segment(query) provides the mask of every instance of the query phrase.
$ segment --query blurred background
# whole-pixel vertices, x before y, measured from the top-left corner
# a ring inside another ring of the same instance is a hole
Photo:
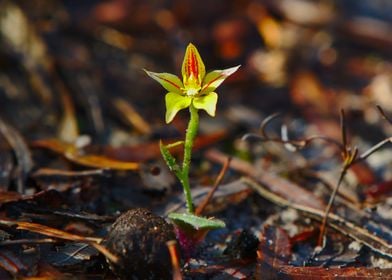
[[[210,146],[218,141],[241,152],[245,144],[239,140],[244,133],[257,132],[264,117],[280,111],[289,125],[290,137],[302,137],[317,134],[340,139],[339,110],[345,108],[348,131],[357,137],[355,141],[364,150],[392,133],[392,128],[375,106],[380,105],[386,115],[392,114],[392,36],[392,2],[387,0],[339,1],[278,0],[274,1],[219,0],[213,1],[140,1],[123,0],[101,1],[54,1],[40,0],[16,1],[0,0],[0,117],[24,136],[28,143],[41,139],[53,138],[82,147],[89,146],[93,151],[119,160],[142,161],[159,158],[156,140],[180,137],[187,123],[187,112],[182,111],[169,126],[164,123],[164,89],[144,74],[143,68],[156,72],[168,72],[180,75],[180,68],[186,46],[190,41],[197,46],[208,70],[225,68],[241,64],[241,69],[219,88],[219,96],[217,118],[210,118],[202,113],[201,134],[208,136],[202,146]],[[380,170],[381,179],[392,178],[387,164],[391,164],[391,150],[385,150],[372,164]]]
[[[379,103],[386,112],[392,113],[391,71],[392,41],[391,36],[392,2],[387,0],[307,1],[303,0],[253,1],[233,1],[138,1],[124,0],[102,1],[47,1],[43,0],[17,1],[1,0],[0,5],[0,114],[30,138],[57,137],[71,142],[80,134],[90,134],[94,143],[126,144],[133,139],[124,134],[135,132],[145,134],[160,134],[164,118],[164,91],[141,71],[142,67],[157,72],[179,73],[185,47],[191,41],[198,47],[208,69],[220,69],[239,64],[242,68],[220,90],[218,116],[224,112],[234,119],[258,126],[260,117],[277,111],[291,113],[313,122],[324,120],[319,129],[333,135],[335,129],[328,127],[328,120],[336,117],[340,108],[344,108],[357,120],[350,125],[358,130],[364,129],[382,134],[389,127],[378,128],[380,117],[374,105]],[[129,109],[140,116],[149,124],[144,130],[133,123]],[[177,119],[173,126],[181,126],[183,121]]]

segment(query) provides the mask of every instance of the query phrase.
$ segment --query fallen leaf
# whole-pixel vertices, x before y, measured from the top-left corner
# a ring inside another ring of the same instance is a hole
[[[60,154],[64,156],[68,160],[74,163],[84,166],[95,168],[107,169],[126,170],[136,170],[139,168],[139,164],[136,162],[130,162],[120,161],[103,156],[97,155],[85,155],[81,154],[77,147],[73,144],[62,142],[58,140],[54,139],[48,139],[46,140],[39,140],[32,143],[32,146],[36,148],[44,148]]]

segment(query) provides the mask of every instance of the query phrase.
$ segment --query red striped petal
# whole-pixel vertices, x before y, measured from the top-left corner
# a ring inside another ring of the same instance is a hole
[[[203,78],[204,78],[205,74],[205,67],[203,62],[197,49],[194,45],[190,43],[187,47],[184,58],[182,66],[182,72],[184,84],[186,86],[189,79],[193,80],[196,79],[198,84],[198,86],[200,86]]]

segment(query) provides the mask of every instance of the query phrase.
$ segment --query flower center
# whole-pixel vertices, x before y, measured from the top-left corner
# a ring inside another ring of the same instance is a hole
[[[200,89],[201,88],[188,88],[185,90],[185,94],[188,96],[193,96],[197,95]]]
[[[184,91],[185,95],[190,96],[194,96],[198,94],[201,88],[200,83],[196,77],[192,74],[188,77],[185,77],[184,80]]]

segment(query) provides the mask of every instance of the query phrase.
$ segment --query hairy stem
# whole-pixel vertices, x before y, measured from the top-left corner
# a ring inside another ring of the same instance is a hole
[[[186,199],[187,209],[189,213],[194,213],[194,208],[192,199],[190,186],[189,179],[189,173],[193,143],[197,133],[199,122],[198,110],[191,104],[189,108],[190,114],[190,118],[186,132],[184,147],[184,155],[181,173],[182,177],[180,180],[183,186],[185,197]]]

